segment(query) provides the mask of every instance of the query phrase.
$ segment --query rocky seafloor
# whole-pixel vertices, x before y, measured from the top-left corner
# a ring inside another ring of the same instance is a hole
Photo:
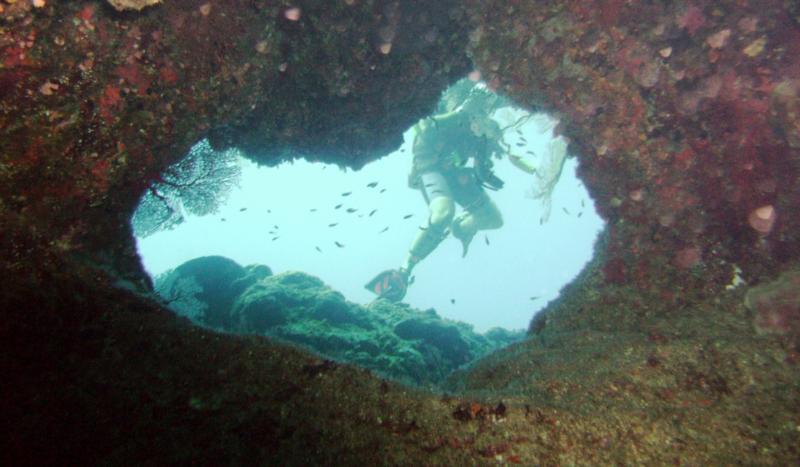
[[[356,464],[399,465],[797,464],[800,459],[800,349],[797,275],[800,239],[800,6],[785,0],[630,2],[619,0],[466,1],[312,0],[169,0],[161,1],[0,1],[0,341],[2,437],[0,454],[3,464]],[[530,326],[528,339],[491,354],[447,379],[444,392],[415,389],[261,336],[239,336],[197,327],[166,308],[155,294],[135,252],[129,220],[142,194],[195,143],[206,137],[216,150],[238,146],[250,159],[269,165],[299,157],[357,168],[396,149],[403,131],[433,109],[441,91],[475,67],[489,86],[524,108],[546,111],[561,121],[557,129],[579,161],[579,174],[608,225],[591,264]],[[126,2],[139,9],[117,11]]]
[[[155,289],[171,309],[198,324],[220,332],[266,336],[283,342],[296,344],[323,357],[341,363],[348,363],[372,370],[381,376],[411,385],[435,388],[451,372],[493,351],[523,339],[525,332],[494,328],[480,335],[466,323],[443,319],[434,309],[416,310],[404,304],[379,299],[365,306],[347,302],[342,294],[325,285],[319,278],[300,272],[289,272],[273,275],[269,267],[262,265],[250,265],[243,267],[232,260],[219,256],[207,256],[193,259],[156,277],[154,281]]]

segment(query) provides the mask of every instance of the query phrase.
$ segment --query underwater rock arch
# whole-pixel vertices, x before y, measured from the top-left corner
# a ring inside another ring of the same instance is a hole
[[[0,406],[12,427],[0,453],[9,460],[105,459],[109,462],[328,463],[624,463],[797,461],[797,336],[755,337],[739,291],[721,294],[737,266],[749,281],[767,280],[798,260],[798,121],[800,14],[792,3],[774,0],[650,2],[597,1],[483,2],[402,2],[356,0],[287,2],[170,0],[135,13],[117,13],[103,2],[6,2],[0,11],[4,27],[0,48],[0,220],[3,226],[0,260],[4,278],[1,368],[8,377]],[[418,392],[262,339],[225,336],[194,328],[148,298],[136,281],[144,278],[132,247],[128,221],[142,190],[204,134],[221,147],[237,142],[265,164],[327,147],[326,160],[356,167],[386,151],[409,124],[429,111],[442,88],[469,69],[464,53],[468,35],[468,50],[487,82],[519,103],[558,114],[580,160],[582,176],[611,228],[595,261],[565,298],[548,310],[545,327],[535,326],[537,337],[495,355],[453,379],[460,398]],[[280,80],[293,72],[291,85]]]

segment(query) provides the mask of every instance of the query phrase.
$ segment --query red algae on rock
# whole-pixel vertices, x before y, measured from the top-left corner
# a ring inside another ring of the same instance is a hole
[[[140,195],[162,170],[178,160],[199,140],[207,137],[218,150],[236,145],[250,158],[267,165],[302,156],[356,168],[397,148],[405,130],[430,110],[442,89],[472,68],[465,53],[466,26],[459,21],[464,12],[452,1],[426,3],[426,8],[399,7],[404,26],[394,39],[392,53],[384,56],[372,48],[385,15],[366,4],[305,2],[302,15],[282,15],[287,7],[270,1],[166,1],[141,11],[118,14],[103,2],[49,2],[37,9],[28,1],[6,2],[0,17],[4,22],[0,43],[0,150],[0,194],[8,207],[57,237],[72,231],[75,218],[96,226],[82,241],[118,264],[114,267],[141,275],[127,225]],[[154,0],[112,0],[113,7],[139,9]],[[440,32],[433,41],[418,40],[414,32],[434,29]]]
[[[579,171],[602,216],[609,221],[610,234],[607,276],[625,283],[658,293],[681,290],[675,297],[702,299],[722,289],[737,264],[749,281],[800,258],[800,219],[791,213],[800,212],[799,100],[800,28],[783,1],[592,2],[548,0],[529,5],[509,5],[499,1],[474,2],[478,26],[470,47],[485,80],[498,82],[498,90],[528,107],[547,110],[561,117],[560,126],[580,164]],[[497,28],[492,26],[499,11],[528,28]],[[703,262],[680,260],[698,257],[684,246],[692,245],[702,252]],[[689,263],[703,267],[699,274],[682,273]],[[754,249],[763,239],[767,248]]]

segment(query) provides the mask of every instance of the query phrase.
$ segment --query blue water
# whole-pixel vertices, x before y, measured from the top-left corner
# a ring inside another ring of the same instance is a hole
[[[242,181],[216,215],[193,217],[171,231],[163,231],[137,241],[145,268],[154,276],[197,256],[224,255],[244,265],[256,263],[268,265],[275,272],[297,270],[316,275],[351,301],[366,304],[375,298],[363,285],[379,271],[400,266],[419,228],[427,219],[427,208],[420,193],[407,187],[407,176],[411,168],[413,131],[408,131],[401,149],[357,171],[299,161],[274,168],[261,168],[242,158]],[[576,275],[592,254],[592,245],[603,224],[581,182],[575,176],[575,159],[569,158],[553,195],[551,213],[547,222],[539,223],[544,213],[540,202],[527,196],[533,177],[515,168],[505,158],[495,162],[495,173],[506,182],[504,189],[489,194],[503,213],[505,224],[501,229],[477,233],[466,258],[461,258],[461,244],[451,237],[414,269],[415,280],[403,301],[418,309],[434,308],[442,316],[471,323],[479,333],[497,325],[510,329],[526,328],[530,319]],[[507,130],[505,138],[516,155],[531,149],[540,158],[549,150],[552,122],[539,118],[521,128],[526,147],[518,147],[518,133]],[[495,116],[503,126],[521,114],[517,111]],[[366,187],[370,182],[379,182],[375,188]],[[358,210],[347,214],[347,208]]]

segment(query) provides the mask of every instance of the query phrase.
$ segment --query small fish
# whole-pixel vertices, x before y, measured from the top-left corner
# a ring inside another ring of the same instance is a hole
[[[522,135],[522,131],[518,128],[515,129],[515,130],[518,134]]]
[[[268,234],[274,234],[276,233],[272,230],[268,231]]]
[[[275,241],[281,237],[278,236],[276,236],[272,238],[271,241]]]
[[[413,284],[415,280],[415,276],[412,275],[409,279],[408,281],[408,285],[412,285]]]
[[[582,208],[585,207],[585,203],[583,199],[581,201],[581,206]]]
[[[247,209],[247,207],[243,207],[238,210],[241,212],[246,211]]]
[[[450,301],[451,304],[455,304],[456,302],[457,301],[453,298],[451,298]]]
[[[539,225],[543,225],[544,219],[540,217],[539,221]]]
[[[317,210],[317,208],[312,208],[311,207],[310,212],[316,212]]]
[[[276,230],[280,228],[279,227],[278,225],[274,225],[274,227]]]
[[[535,153],[533,151],[529,150],[525,152],[528,154],[536,156],[535,155]]]
[[[338,223],[332,223],[328,224],[328,227],[334,227],[338,225]]]
[[[568,215],[570,215],[570,213],[566,208],[562,208],[563,211]]]
[[[528,142],[527,141],[524,137],[525,136],[520,135],[519,137],[520,141],[524,142]]]
[[[487,246],[491,244],[490,243],[487,235],[485,235],[485,243]]]
[[[518,147],[522,147],[526,146],[526,143],[520,142],[519,142],[515,144]]]
[[[377,209],[373,209],[368,215],[370,218],[377,210]]]
[[[378,182],[371,182],[366,185],[369,188],[373,188],[377,186],[378,184]]]
[[[427,183],[429,184],[424,184],[424,187],[427,187],[425,188],[429,187],[434,186],[434,183]]]
[[[412,215],[414,214],[408,214],[404,216],[403,215],[403,219],[408,219],[414,216]]]
[[[342,197],[346,197],[352,194],[352,192],[345,192],[341,194]]]
[[[322,250],[317,246],[315,246],[316,251],[320,252],[321,254],[322,252]]]
[[[577,216],[579,218],[582,216],[583,212],[584,211],[582,211],[578,213]]]
[[[267,212],[268,214],[272,212],[271,211],[270,209],[267,209]]]
[[[223,222],[224,222],[227,220],[224,218],[219,219]]]
[[[383,233],[389,230],[389,227],[388,226],[386,227],[379,232],[379,233]]]
[[[419,226],[419,229],[425,231],[423,230],[427,230],[427,227]]]
[[[387,190],[385,188],[382,188],[379,193],[383,193]]]
[[[540,297],[538,296],[531,296],[530,299],[532,301],[534,301],[538,299]]]
[[[405,152],[405,148],[401,148],[400,150],[401,154],[403,152]]]
[[[348,213],[353,213],[357,211],[357,209],[353,208],[347,208],[346,211]]]
[[[343,206],[342,204],[338,204],[333,208],[335,209],[339,209]]]
[[[344,245],[337,241],[334,242],[334,243],[337,247],[342,248],[344,247]]]

